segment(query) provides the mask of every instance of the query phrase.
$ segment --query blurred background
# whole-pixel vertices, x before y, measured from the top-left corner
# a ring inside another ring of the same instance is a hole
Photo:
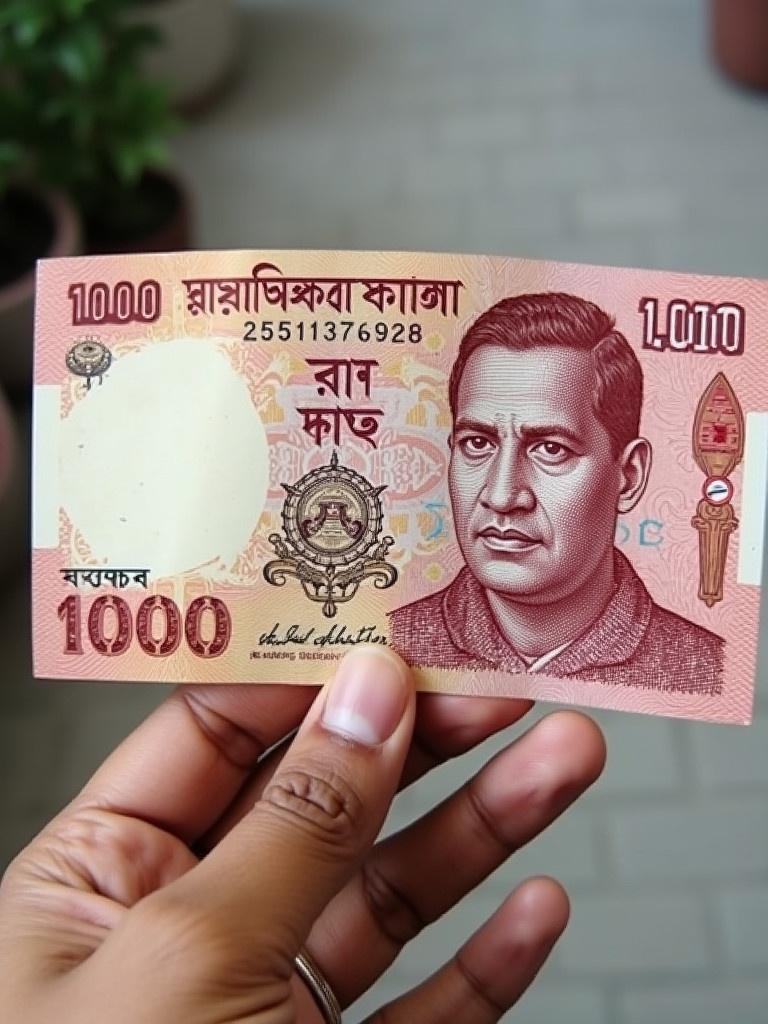
[[[37,682],[30,675],[27,510],[32,267],[40,254],[185,247],[413,249],[489,253],[768,278],[768,0],[310,0],[5,0],[0,7],[0,606],[0,860],[2,866],[77,790],[108,751],[165,695],[161,687]],[[723,1024],[768,1020],[768,707],[758,694],[756,721],[748,730],[598,712],[609,743],[609,769],[588,797],[405,952],[387,977],[348,1016],[352,1021],[436,968],[526,873],[552,873],[572,894],[573,920],[556,956],[510,1018],[527,1024]],[[477,768],[509,735],[441,770],[399,799],[388,826],[400,828]],[[759,689],[765,693],[768,665],[763,652]]]

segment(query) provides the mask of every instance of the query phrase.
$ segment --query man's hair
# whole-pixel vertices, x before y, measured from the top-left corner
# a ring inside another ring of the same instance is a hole
[[[474,351],[485,344],[513,351],[523,351],[545,346],[570,348],[591,353],[595,379],[592,400],[595,415],[609,435],[614,456],[618,457],[628,443],[638,436],[643,396],[643,375],[638,359],[624,336],[615,329],[615,320],[592,302],[569,294],[552,292],[522,295],[503,299],[483,313],[469,328],[462,339],[449,379],[449,401],[452,415],[455,421],[460,381],[467,362]]]

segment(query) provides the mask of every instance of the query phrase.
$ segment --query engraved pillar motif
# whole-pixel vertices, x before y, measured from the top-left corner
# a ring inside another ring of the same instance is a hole
[[[736,395],[724,374],[718,372],[699,400],[694,420],[692,442],[693,454],[697,464],[705,475],[701,498],[691,523],[699,534],[699,586],[698,597],[710,608],[723,599],[724,574],[727,557],[729,537],[739,526],[731,503],[734,491],[729,476],[743,458],[745,438],[744,416]]]

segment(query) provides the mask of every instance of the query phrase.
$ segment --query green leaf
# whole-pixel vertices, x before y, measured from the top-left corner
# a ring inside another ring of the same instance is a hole
[[[124,27],[120,34],[119,39],[114,41],[115,49],[119,51],[121,56],[133,57],[143,50],[160,44],[163,40],[163,34],[154,26],[142,24],[131,24]]]
[[[96,26],[82,24],[67,34],[59,47],[59,65],[71,78],[78,82],[84,82],[98,75],[104,65],[105,49],[103,40]]]
[[[80,16],[88,6],[92,4],[92,0],[60,0],[63,13],[73,19]]]
[[[32,47],[37,43],[46,26],[47,19],[43,12],[29,12],[24,18],[17,21],[14,34],[18,44],[23,47]]]
[[[16,36],[20,31],[26,22],[40,18],[45,13],[35,7],[33,3],[22,0],[7,0],[0,9],[0,30],[12,29]]]
[[[127,17],[128,9],[137,7],[136,0],[0,0],[0,141],[21,146],[24,168],[40,179],[68,190],[81,202],[115,195],[117,187],[132,188],[147,166],[161,163],[167,156],[166,141],[175,126],[167,91],[144,78],[140,64],[141,55],[158,33],[140,23],[140,12]],[[0,172],[13,163],[15,150],[11,144],[0,154]]]
[[[19,143],[9,140],[2,140],[0,143],[0,163],[7,167],[21,160],[23,156],[23,148]]]

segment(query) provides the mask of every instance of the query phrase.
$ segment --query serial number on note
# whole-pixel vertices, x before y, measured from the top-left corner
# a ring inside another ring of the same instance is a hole
[[[422,342],[424,335],[423,325],[418,322],[401,322],[389,323],[382,321],[372,322],[349,320],[313,320],[309,321],[271,320],[248,320],[244,324],[243,340],[251,342],[353,342],[370,343],[417,344]]]

